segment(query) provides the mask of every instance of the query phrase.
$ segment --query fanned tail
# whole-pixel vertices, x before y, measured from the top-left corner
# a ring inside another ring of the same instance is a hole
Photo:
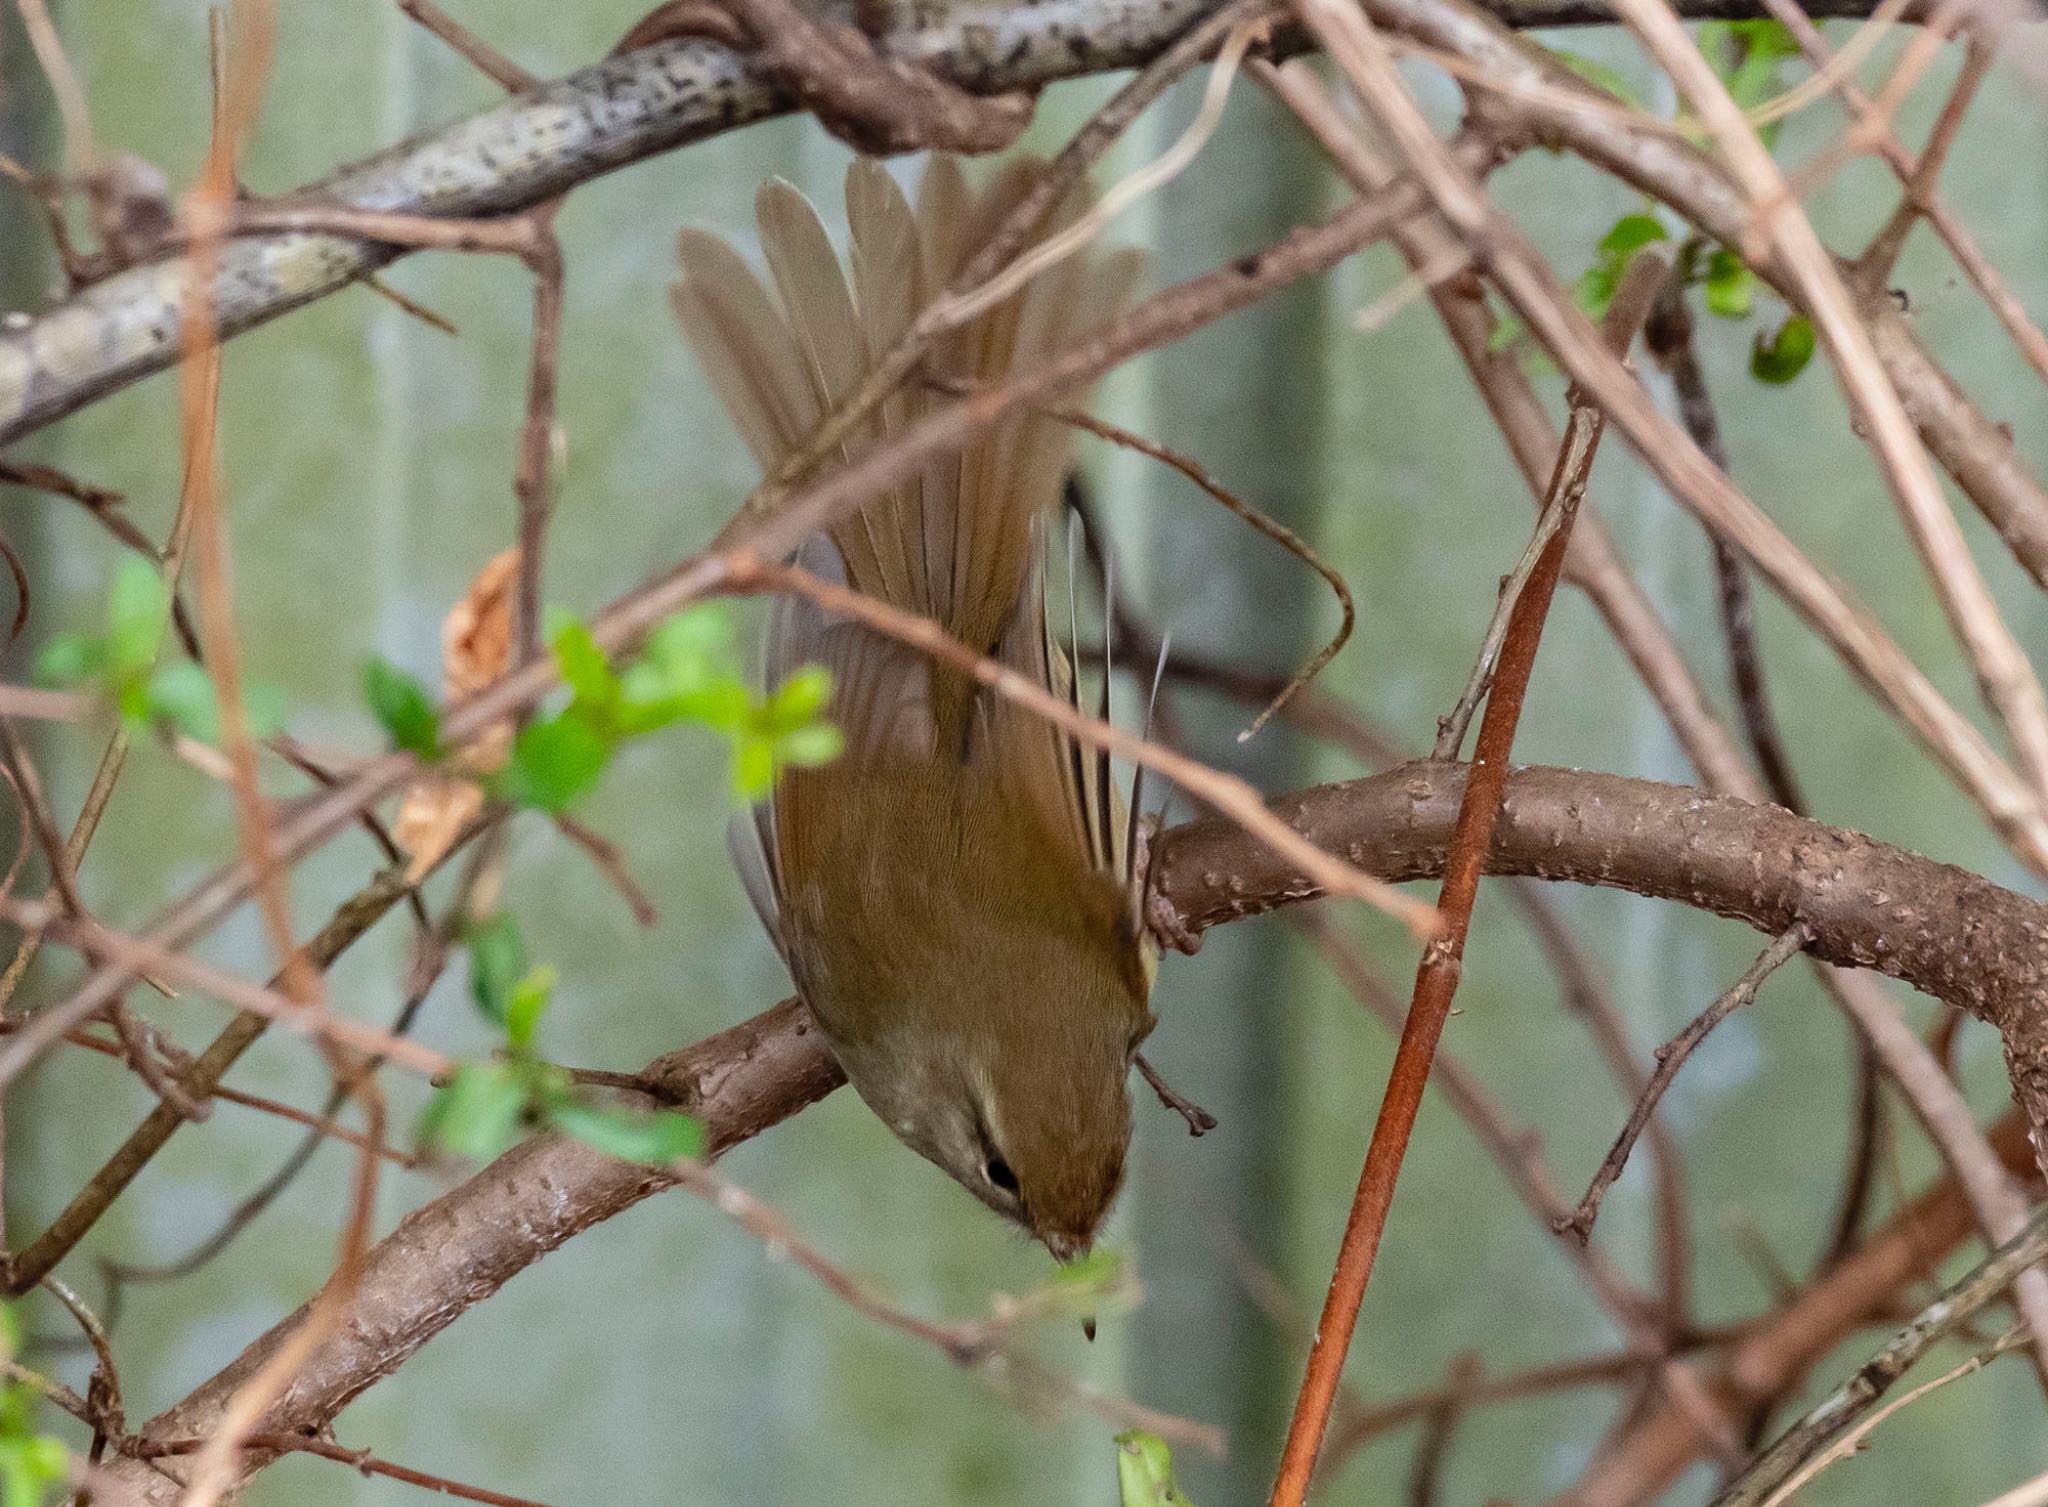
[[[1014,160],[978,192],[968,187],[955,160],[936,158],[924,177],[915,210],[879,163],[855,161],[846,180],[850,283],[811,204],[781,180],[763,186],[755,210],[773,294],[726,243],[704,232],[683,231],[673,306],[722,403],[764,472],[771,472],[856,392],[908,326],[1044,174],[1043,163]],[[1072,677],[1044,622],[1042,538],[1070,462],[1071,435],[1063,423],[1021,412],[841,521],[803,550],[803,562],[869,595],[942,624],[953,636],[1066,696]],[[1067,828],[1095,866],[1115,873],[1124,845],[1093,758],[1042,721],[990,704],[964,676],[934,670],[923,657],[800,601],[780,602],[770,627],[766,669],[772,683],[801,662],[823,663],[835,676],[833,715],[847,736],[848,756],[970,757],[985,740],[1001,744],[1005,775]],[[1133,289],[1142,260],[1135,252],[1075,255],[934,345],[925,369],[953,381],[985,385],[1032,366],[1114,312]],[[854,452],[886,438],[949,398],[913,377],[845,439]],[[774,825],[785,817],[782,796],[754,842],[740,841],[756,904],[781,890]],[[1048,231],[1073,220],[1087,202],[1079,193],[1052,215]]]

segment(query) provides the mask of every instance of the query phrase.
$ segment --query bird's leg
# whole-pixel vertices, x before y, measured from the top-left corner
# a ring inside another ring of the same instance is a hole
[[[988,96],[974,94],[917,65],[880,54],[867,27],[812,19],[789,0],[667,0],[637,23],[614,51],[626,52],[677,36],[704,36],[751,56],[770,83],[820,120],[828,131],[867,155],[883,156],[927,148],[974,155],[1009,146],[1031,121],[1036,97],[1024,91]]]
[[[1148,814],[1137,824],[1133,837],[1136,848],[1133,864],[1140,904],[1139,920],[1162,949],[1170,949],[1192,956],[1199,952],[1202,942],[1201,930],[1190,925],[1174,902],[1164,895],[1153,881],[1150,866],[1156,852],[1160,821],[1158,814]]]

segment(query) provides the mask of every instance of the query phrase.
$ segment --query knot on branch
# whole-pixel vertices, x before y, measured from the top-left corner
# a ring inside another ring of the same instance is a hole
[[[877,51],[872,28],[811,19],[788,0],[667,0],[634,25],[615,51],[626,52],[681,36],[707,37],[750,57],[765,80],[819,120],[829,132],[865,155],[886,156],[925,149],[979,155],[1007,148],[1034,117],[1035,95],[1021,91],[983,97],[964,89],[924,67]]]

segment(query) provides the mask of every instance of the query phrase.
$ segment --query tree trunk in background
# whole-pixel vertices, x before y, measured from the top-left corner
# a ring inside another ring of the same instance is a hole
[[[1221,1467],[1187,1456],[1182,1468],[1193,1500],[1224,1502],[1262,1499],[1295,1369],[1297,1345],[1257,1308],[1214,1240],[1242,1239],[1258,1262],[1276,1270],[1289,1212],[1283,1205],[1287,1088],[1288,978],[1296,965],[1279,928],[1247,926],[1213,936],[1198,961],[1165,964],[1151,1060],[1222,1123],[1197,1146],[1146,1096],[1138,1111],[1158,1172],[1136,1212],[1147,1302],[1139,1314],[1131,1384],[1151,1404],[1224,1425],[1231,1453]],[[1200,333],[1154,367],[1150,394],[1155,436],[1199,459],[1226,487],[1288,526],[1312,536],[1318,517],[1326,291],[1319,279]],[[1150,469],[1144,494],[1151,549],[1146,591],[1186,652],[1279,668],[1298,664],[1331,615],[1319,582],[1296,561],[1162,468]],[[1210,142],[1199,165],[1163,194],[1154,235],[1160,283],[1195,275],[1254,248],[1319,211],[1322,182],[1303,134],[1255,90],[1236,92],[1226,129]],[[1299,784],[1302,765],[1286,731],[1270,726],[1248,745],[1236,742],[1250,709],[1183,698],[1177,708],[1188,751],[1274,791]],[[1197,102],[1199,88],[1183,86],[1168,132],[1178,132]]]

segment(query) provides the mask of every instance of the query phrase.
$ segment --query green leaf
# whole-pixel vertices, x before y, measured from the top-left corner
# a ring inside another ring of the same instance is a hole
[[[1140,1430],[1131,1430],[1114,1436],[1118,1449],[1118,1481],[1121,1507],[1192,1507],[1191,1501],[1177,1487],[1173,1476],[1169,1446],[1156,1435]]]
[[[106,655],[111,671],[118,676],[139,673],[153,662],[168,616],[168,592],[157,568],[133,554],[124,556],[116,572],[108,597]]]
[[[733,792],[738,799],[745,802],[757,801],[767,796],[773,788],[776,770],[776,762],[773,743],[766,739],[748,736],[736,740],[733,748],[731,774]]]
[[[730,680],[706,682],[687,690],[677,692],[664,669],[642,661],[629,667],[620,680],[621,701],[616,718],[620,734],[630,736],[652,731],[679,721],[690,721],[717,731],[732,732],[746,726],[751,710],[751,698],[745,685],[736,676]]]
[[[1057,1285],[1064,1287],[1077,1287],[1093,1291],[1105,1291],[1117,1285],[1123,1262],[1121,1254],[1113,1248],[1098,1246],[1082,1257],[1060,1265],[1054,1274]]]
[[[97,678],[103,658],[103,644],[99,638],[76,632],[65,632],[52,637],[37,654],[31,676],[38,685],[51,688],[69,688]]]
[[[1815,350],[1815,332],[1812,323],[1804,315],[1791,315],[1773,335],[1759,331],[1754,340],[1750,364],[1751,373],[1758,380],[1770,385],[1784,385],[1794,380],[1807,365]]]
[[[418,679],[375,656],[365,663],[361,680],[370,710],[396,747],[432,760],[440,751],[437,711],[426,689]]]
[[[168,723],[186,737],[209,744],[218,743],[220,735],[219,713],[212,680],[199,665],[189,660],[177,659],[161,665],[149,679],[144,698],[145,713],[150,721]]]
[[[48,1488],[63,1481],[69,1472],[66,1453],[60,1441],[46,1434],[0,1440],[0,1507],[40,1507]]]
[[[435,1146],[478,1160],[493,1159],[515,1142],[527,1105],[527,1094],[515,1067],[504,1062],[463,1063],[427,1104],[418,1123],[416,1135],[422,1146]]]
[[[1497,322],[1487,341],[1488,354],[1498,355],[1507,351],[1523,338],[1527,329],[1517,317],[1510,315]]]
[[[693,682],[725,671],[733,633],[730,614],[718,604],[704,604],[669,617],[649,634],[643,650],[646,658],[676,678]]]
[[[1724,247],[1715,250],[1709,258],[1704,281],[1706,304],[1711,313],[1723,318],[1744,319],[1752,312],[1758,279],[1736,253]]]
[[[528,1048],[532,1043],[540,1021],[551,1003],[557,975],[552,967],[543,966],[528,972],[513,988],[502,1015],[508,1043],[515,1048]]]
[[[831,676],[829,671],[817,665],[806,665],[791,673],[776,689],[764,710],[764,730],[777,733],[794,731],[808,724],[821,713],[829,702],[831,691]]]
[[[481,1012],[494,1023],[508,1024],[516,992],[531,975],[523,937],[516,919],[508,911],[498,911],[487,920],[472,924],[466,931],[472,995]]]
[[[844,750],[844,739],[841,730],[831,723],[819,722],[783,735],[776,739],[772,748],[778,765],[801,767],[814,767],[833,762]]]
[[[1589,83],[1622,101],[1642,109],[1643,102],[1628,79],[1617,69],[1599,60],[1566,50],[1553,48],[1551,54],[1561,65]]]
[[[555,717],[534,721],[517,734],[508,763],[497,781],[500,794],[514,803],[550,813],[563,812],[596,788],[611,751],[608,741],[573,708]]]
[[[1604,317],[1631,259],[1646,246],[1668,238],[1668,233],[1656,218],[1647,214],[1637,213],[1624,216],[1614,223],[1598,244],[1596,259],[1573,286],[1574,303],[1591,319]]]
[[[550,642],[563,681],[577,698],[595,708],[610,708],[618,699],[619,683],[610,668],[605,655],[586,626],[572,617],[564,617],[558,623]]]
[[[1589,319],[1598,320],[1604,316],[1618,286],[1618,276],[1610,264],[1604,261],[1587,269],[1573,284],[1572,293],[1574,303]]]
[[[701,1124],[689,1116],[672,1112],[641,1114],[614,1107],[593,1105],[569,1098],[550,1107],[549,1118],[555,1129],[622,1161],[661,1165],[700,1154],[704,1141]]]
[[[1648,214],[1637,213],[1624,216],[1616,221],[1599,243],[1599,250],[1619,258],[1625,266],[1626,259],[1646,246],[1668,238],[1668,232],[1656,218]]]

